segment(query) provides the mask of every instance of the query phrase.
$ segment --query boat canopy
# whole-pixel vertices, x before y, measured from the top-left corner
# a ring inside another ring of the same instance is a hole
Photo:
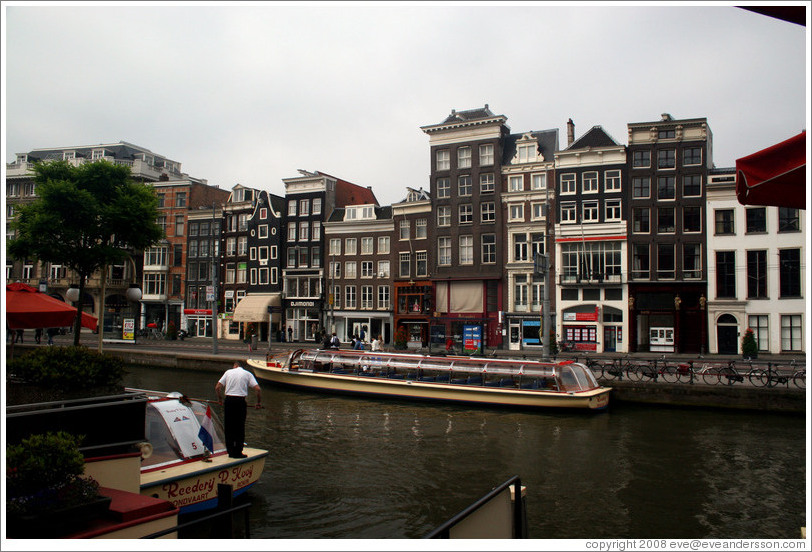
[[[306,350],[292,353],[288,367],[292,367],[297,363],[299,368],[321,371],[339,368],[348,371],[422,370],[438,374],[477,374],[485,377],[490,375],[507,378],[525,377],[530,378],[548,378],[557,380],[559,390],[571,392],[584,391],[600,387],[591,370],[582,364],[570,361],[558,362],[542,362],[530,360],[502,359],[467,357],[444,357],[394,353],[329,350]]]
[[[201,456],[205,453],[205,448],[199,436],[201,425],[207,414],[207,405],[201,402],[187,399],[177,394],[171,394],[160,397],[150,397],[146,410],[145,427],[147,440],[152,448],[151,452],[143,457],[142,468],[152,468]],[[209,409],[214,429],[213,444],[214,452],[225,450],[223,426],[213,410]]]

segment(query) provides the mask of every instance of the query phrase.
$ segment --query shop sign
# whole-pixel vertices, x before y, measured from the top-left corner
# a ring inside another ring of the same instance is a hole
[[[481,347],[482,333],[482,327],[478,325],[465,325],[463,328],[463,337],[464,349],[467,351],[475,351]]]
[[[210,309],[184,309],[183,314],[188,315],[210,315],[212,314],[212,310]]]
[[[292,301],[289,303],[290,307],[315,307],[315,302],[313,301]]]
[[[123,319],[122,332],[122,339],[130,341],[134,341],[135,337],[135,321],[132,317]]]

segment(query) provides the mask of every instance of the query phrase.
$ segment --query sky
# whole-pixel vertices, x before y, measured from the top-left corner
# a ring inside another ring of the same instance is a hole
[[[678,118],[706,117],[713,134],[715,166],[732,167],[737,159],[806,130],[809,122],[809,41],[805,27],[742,10],[726,3],[504,3],[233,2],[229,4],[184,2],[9,2],[3,2],[3,145],[8,163],[16,154],[42,148],[130,142],[181,163],[183,172],[228,190],[238,183],[284,196],[284,178],[299,177],[298,169],[323,172],[373,189],[381,206],[404,200],[407,187],[429,189],[429,137],[419,127],[442,122],[451,112],[488,106],[494,114],[505,115],[512,133],[558,128],[560,148],[566,147],[566,121],[573,118],[576,138],[600,124],[618,143],[627,144],[627,123],[659,120],[663,112]]]

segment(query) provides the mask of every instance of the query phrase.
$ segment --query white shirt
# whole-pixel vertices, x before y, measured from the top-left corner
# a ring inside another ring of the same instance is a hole
[[[257,386],[258,383],[253,374],[241,367],[238,367],[227,370],[218,382],[224,386],[226,396],[237,396],[246,397],[248,393],[248,389]]]
[[[381,343],[379,340],[375,339],[372,343],[372,349],[370,350],[376,351],[380,351],[381,349]]]

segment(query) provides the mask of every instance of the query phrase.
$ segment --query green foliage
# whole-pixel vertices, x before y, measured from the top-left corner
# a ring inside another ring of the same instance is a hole
[[[84,471],[84,458],[78,448],[82,438],[60,431],[56,433],[34,434],[23,440],[21,444],[6,446],[7,513],[23,515],[38,514],[72,505],[81,504],[94,500],[99,494],[99,484],[91,478],[85,479],[81,477]]]
[[[37,348],[30,353],[14,359],[8,363],[7,371],[17,379],[30,384],[62,391],[71,391],[98,388],[120,387],[124,373],[123,361],[118,357],[107,356],[86,348],[74,346],[70,347],[47,347]]]
[[[394,345],[396,349],[405,349],[408,337],[407,330],[402,326],[397,329],[395,333],[394,341]]]
[[[558,344],[556,338],[556,334],[554,329],[551,329],[549,337],[549,355],[555,356],[559,354]]]
[[[178,336],[178,332],[176,327],[173,321],[170,321],[167,326],[166,339],[169,340],[176,340]]]
[[[743,357],[748,358],[756,358],[758,351],[758,346],[752,329],[748,328],[746,330],[741,343]]]

